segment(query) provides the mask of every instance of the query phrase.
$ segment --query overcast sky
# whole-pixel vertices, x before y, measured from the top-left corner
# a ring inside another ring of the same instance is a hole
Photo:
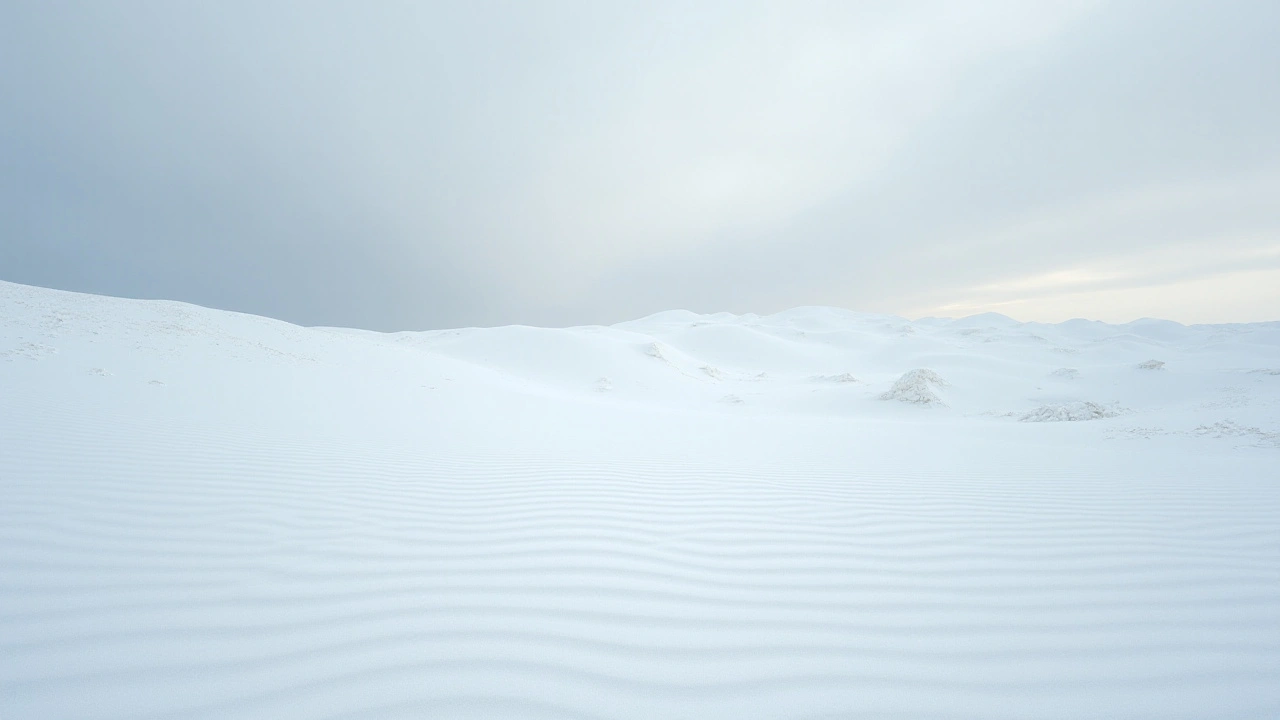
[[[551,325],[615,322],[666,309],[768,313],[799,305],[829,305],[915,317],[997,311],[1025,320],[1169,318],[1185,322],[1280,320],[1280,1],[860,2],[356,2],[16,2],[0,3],[0,279],[105,294],[176,299],[299,322],[386,330],[517,323]]]

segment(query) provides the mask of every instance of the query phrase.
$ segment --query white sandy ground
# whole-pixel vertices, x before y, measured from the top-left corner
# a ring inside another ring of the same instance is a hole
[[[168,302],[124,300],[0,284],[0,718],[1280,718],[1280,323],[1185,327],[1171,322],[1022,324],[1000,316],[918,321],[809,307],[765,317],[670,312],[611,327],[478,329],[392,334],[313,328]],[[906,389],[894,398],[894,383],[917,368]]]

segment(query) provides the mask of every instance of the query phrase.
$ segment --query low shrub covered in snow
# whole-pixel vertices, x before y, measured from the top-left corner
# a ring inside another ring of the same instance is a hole
[[[934,388],[942,388],[950,385],[945,380],[932,370],[922,368],[909,371],[897,380],[890,389],[879,397],[883,400],[895,400],[907,403],[936,406],[945,406],[945,402],[934,392]]]
[[[1082,401],[1059,404],[1044,405],[1020,415],[1018,419],[1023,422],[1040,422],[1085,421],[1113,417],[1123,414],[1123,409],[1113,406],[1106,406],[1091,402]]]
[[[854,383],[859,382],[857,378],[850,373],[846,372],[845,373],[830,375],[815,375],[809,379],[814,382],[850,383]]]

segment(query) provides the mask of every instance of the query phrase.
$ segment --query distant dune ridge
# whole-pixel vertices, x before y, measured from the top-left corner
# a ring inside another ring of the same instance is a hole
[[[1022,323],[1000,315],[917,320],[809,306],[766,316],[667,312],[611,326],[552,329],[519,326],[394,333],[311,327],[171,302],[126,300],[0,283],[0,718],[331,718],[1280,717],[1280,481],[1280,323],[1185,326],[1167,321]]]

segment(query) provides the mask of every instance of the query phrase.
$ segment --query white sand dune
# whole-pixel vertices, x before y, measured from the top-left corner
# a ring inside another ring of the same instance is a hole
[[[1280,382],[1280,323],[1189,327],[1163,322],[1023,324],[999,316],[919,321],[811,307],[763,317],[668,312],[609,328],[498,328],[386,334],[315,328],[167,302],[123,300],[0,284],[0,718],[1259,718],[1280,716]],[[878,400],[905,372],[925,367],[947,380],[945,408]],[[1018,422],[1044,408],[1125,407],[1083,422]],[[1159,373],[1137,367],[1153,357],[1166,363]]]

